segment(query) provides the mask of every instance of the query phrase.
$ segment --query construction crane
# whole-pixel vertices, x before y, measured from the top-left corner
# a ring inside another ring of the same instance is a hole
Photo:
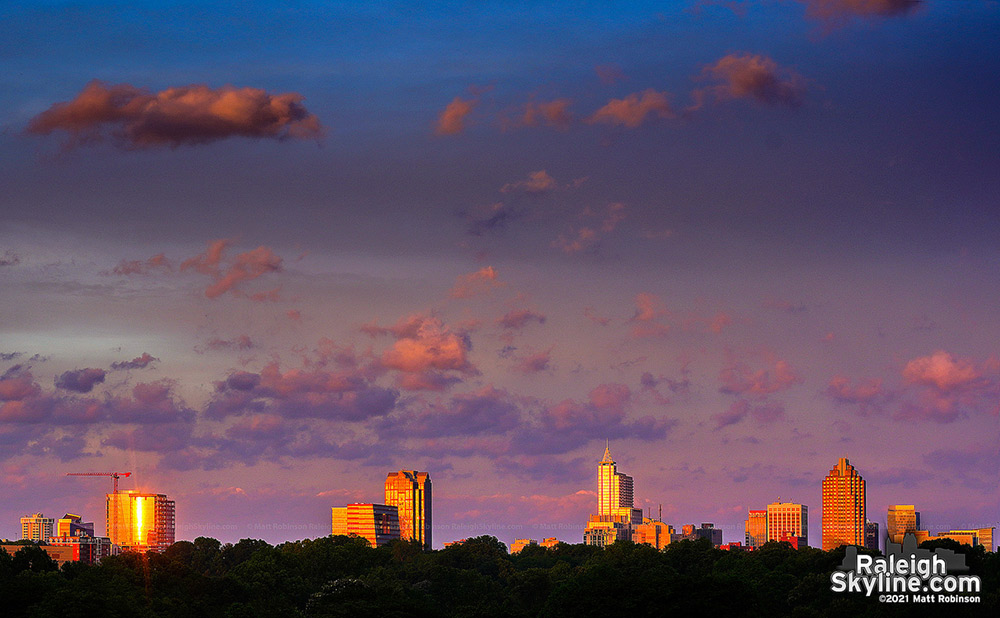
[[[66,476],[87,476],[91,477],[102,476],[106,477],[109,476],[113,479],[114,508],[112,508],[112,521],[110,523],[111,530],[106,530],[107,535],[110,537],[112,536],[111,532],[113,529],[116,540],[119,534],[118,525],[118,512],[120,509],[120,503],[117,494],[119,493],[118,486],[118,479],[121,477],[128,477],[133,473],[129,472],[89,472],[87,473],[67,473]]]
[[[107,473],[99,472],[91,472],[87,473],[67,473],[67,476],[110,476],[113,480],[113,493],[118,494],[118,479],[121,477],[127,477],[131,475],[131,472],[111,472]]]

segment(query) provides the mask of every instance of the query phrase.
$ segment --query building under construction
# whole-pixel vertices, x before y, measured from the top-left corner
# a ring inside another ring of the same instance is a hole
[[[175,541],[175,502],[164,495],[131,490],[107,494],[107,534],[113,544],[125,551],[150,552],[161,552]]]

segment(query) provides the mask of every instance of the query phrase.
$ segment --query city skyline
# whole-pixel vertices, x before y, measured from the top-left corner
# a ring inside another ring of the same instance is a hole
[[[916,504],[930,530],[967,530],[999,522],[1000,420],[1000,208],[1000,135],[988,112],[1000,105],[1000,5],[988,2],[863,3],[834,0],[531,5],[313,2],[198,7],[168,0],[125,6],[100,0],[29,0],[0,8],[0,187],[0,537],[15,538],[22,515],[76,513],[96,522],[106,507],[102,484],[63,476],[85,470],[131,470],[122,490],[163,492],[177,503],[177,538],[288,540],[326,535],[332,505],[380,500],[370,480],[399,469],[430,471],[434,479],[433,545],[485,533],[501,539],[567,537],[596,512],[593,461],[610,439],[619,467],[635,480],[634,506],[674,524],[714,522],[728,541],[740,541],[748,511],[778,501],[809,505],[811,545],[822,539],[820,485],[831,463],[848,456],[865,477],[869,518],[883,524],[888,505]]]

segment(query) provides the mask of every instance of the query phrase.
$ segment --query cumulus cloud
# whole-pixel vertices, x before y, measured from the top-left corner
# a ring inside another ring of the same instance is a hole
[[[909,383],[931,386],[944,393],[948,393],[973,386],[981,382],[983,375],[975,366],[973,362],[965,359],[957,359],[951,354],[940,349],[929,356],[921,357],[909,361],[903,370],[903,376]]]
[[[481,294],[488,293],[497,287],[504,285],[499,279],[497,270],[491,266],[487,266],[476,271],[459,276],[456,280],[456,282],[449,294],[451,298],[460,299],[466,299]]]
[[[401,372],[397,382],[401,387],[413,390],[440,390],[457,381],[458,377],[475,375],[479,373],[468,357],[471,350],[471,341],[467,333],[453,330],[436,317],[412,316],[391,328],[366,327],[364,331],[374,334],[385,332],[391,333],[396,339],[392,346],[384,351],[378,361],[382,368]]]
[[[532,194],[539,194],[557,188],[557,181],[544,170],[539,170],[528,173],[528,179],[506,184],[499,191],[506,193],[519,190]]]
[[[711,93],[717,100],[736,99],[750,99],[769,105],[783,104],[792,107],[796,107],[802,104],[806,88],[804,79],[792,70],[780,67],[775,61],[765,56],[746,53],[734,54],[725,56],[703,70],[703,75],[722,83],[719,85],[695,92],[696,101],[702,99],[706,93]]]
[[[463,99],[459,97],[455,97],[445,108],[438,117],[435,132],[439,135],[453,135],[461,133],[465,130],[465,124],[466,118],[472,111],[478,102],[477,98],[467,99]]]
[[[146,352],[143,352],[140,356],[128,361],[113,362],[110,367],[115,370],[140,369],[145,368],[154,362],[158,362],[160,360]]]
[[[994,358],[980,365],[969,359],[958,358],[940,349],[929,356],[915,358],[908,362],[902,371],[902,375],[908,387],[913,391],[914,397],[902,403],[894,418],[902,420],[929,420],[941,423],[953,422],[970,414],[984,412],[996,415],[1000,410],[997,402],[1000,398],[1000,363]]]
[[[880,411],[882,406],[892,398],[893,394],[888,392],[884,387],[881,379],[872,378],[860,381],[854,385],[846,376],[836,375],[830,381],[824,393],[834,401],[840,404],[854,405],[858,406],[858,411],[862,415]]]
[[[127,84],[109,85],[94,79],[72,101],[57,103],[30,120],[27,130],[31,134],[46,135],[56,131],[64,131],[72,135],[71,145],[90,143],[110,134],[119,144],[129,148],[141,148],[203,144],[232,137],[244,137],[278,139],[319,137],[324,132],[319,120],[302,105],[303,96],[296,93],[271,94],[262,89],[225,86],[213,89],[205,85],[192,85],[170,88],[156,93]]]
[[[254,280],[268,273],[283,271],[283,259],[269,247],[261,246],[253,250],[238,254],[230,261],[224,262],[224,254],[231,241],[227,239],[218,239],[210,242],[205,252],[184,261],[181,265],[181,271],[191,270],[212,277],[214,281],[205,290],[205,296],[214,299],[228,292],[237,297],[246,297],[252,300],[273,300],[277,298],[277,290],[248,295],[239,288],[242,283]]]
[[[654,294],[643,292],[636,295],[634,301],[637,308],[629,321],[632,325],[631,335],[636,338],[660,337],[666,335],[671,327],[663,321],[668,313],[662,301]]]
[[[404,413],[382,418],[377,425],[380,435],[396,437],[412,437],[434,438],[452,436],[474,436],[486,434],[503,434],[517,427],[521,420],[521,412],[507,391],[489,385],[475,391],[453,395],[446,401],[440,400],[431,402],[417,401],[410,405]]]
[[[545,102],[530,102],[526,103],[521,113],[513,122],[513,126],[526,127],[548,126],[563,131],[568,129],[573,120],[573,116],[569,109],[571,100],[563,98]]]
[[[546,316],[530,309],[513,309],[497,320],[497,324],[506,330],[518,330],[525,327],[533,321],[543,325],[546,321]]]
[[[133,275],[148,275],[158,271],[163,272],[172,272],[172,265],[162,252],[145,260],[123,260],[113,268],[112,273],[116,275],[124,276]]]
[[[676,114],[671,107],[668,93],[649,89],[639,93],[633,93],[622,99],[613,99],[593,114],[586,122],[593,123],[605,123],[632,128],[636,128],[643,124],[649,117],[657,117],[667,119],[674,118]]]
[[[86,368],[77,370],[66,371],[55,378],[55,387],[79,393],[89,393],[96,385],[104,382],[106,375],[106,371],[98,368]]]
[[[719,376],[722,384],[719,390],[723,393],[741,395],[764,396],[786,390],[803,381],[801,377],[786,360],[776,359],[769,367],[754,371],[746,364],[735,359],[731,353],[727,361]]]

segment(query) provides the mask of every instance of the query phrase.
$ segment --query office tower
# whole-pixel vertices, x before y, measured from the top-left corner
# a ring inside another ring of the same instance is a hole
[[[645,544],[650,545],[659,550],[670,544],[674,531],[673,527],[660,521],[649,518],[644,518],[641,524],[633,525],[632,536],[632,541],[637,544]]]
[[[745,525],[745,545],[754,548],[761,547],[767,540],[767,510],[750,510]]]
[[[55,520],[52,518],[46,518],[41,512],[20,518],[22,530],[21,538],[25,540],[31,540],[37,542],[47,542],[53,533],[53,527]]]
[[[865,547],[874,550],[880,550],[879,525],[877,522],[866,521],[865,528]]]
[[[915,505],[890,505],[888,508],[886,534],[888,541],[899,544],[901,544],[906,533],[916,533],[920,528],[920,513],[915,510]]]
[[[93,522],[82,522],[81,516],[73,514],[65,514],[64,517],[57,520],[56,527],[55,536],[64,537],[78,537],[80,536],[95,537],[95,527]]]
[[[401,470],[394,473],[388,473],[385,485],[385,504],[397,507],[400,535],[401,539],[418,541],[426,548],[430,548],[432,541],[432,484],[428,473],[411,470]]]
[[[140,552],[160,552],[173,544],[175,536],[175,502],[164,495],[129,490],[116,493],[107,494],[107,535],[113,544],[125,550]]]
[[[795,547],[808,546],[808,506],[794,503],[773,503],[768,505],[766,513],[767,541],[784,541],[792,543]]]
[[[598,512],[591,515],[584,533],[584,543],[589,545],[606,546],[618,540],[631,540],[633,526],[639,526],[643,521],[642,510],[634,508],[633,485],[633,478],[617,471],[616,464],[610,454],[609,445],[607,445],[603,457],[598,466]]]
[[[635,522],[637,524],[642,522],[642,510],[634,508],[633,483],[633,477],[617,471],[616,463],[611,457],[608,444],[598,468],[598,515],[602,521],[616,521],[628,524]]]
[[[400,523],[397,507],[390,505],[363,503],[356,503],[343,507],[332,507],[332,535],[354,535],[367,539],[372,547],[382,546],[392,540],[400,539]]]
[[[864,480],[846,458],[840,458],[835,466],[824,479],[822,483],[822,550],[828,551],[844,545],[864,546],[865,540],[866,500],[866,485]]]

